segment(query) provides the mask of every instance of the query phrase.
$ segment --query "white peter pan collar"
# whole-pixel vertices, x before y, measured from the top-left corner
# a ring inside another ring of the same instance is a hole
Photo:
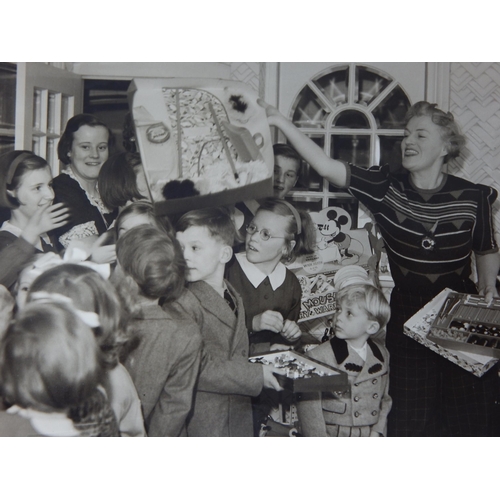
[[[248,261],[244,252],[235,255],[235,257],[238,261],[244,273],[251,283],[256,289],[268,276],[273,291],[275,290],[283,284],[285,280],[287,267],[283,263],[279,262],[274,270],[271,274],[267,275],[259,269],[252,263]]]

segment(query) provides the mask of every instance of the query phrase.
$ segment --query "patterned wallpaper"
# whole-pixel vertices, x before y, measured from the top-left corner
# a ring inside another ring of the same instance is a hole
[[[466,146],[463,153],[450,166],[450,173],[456,173],[474,182],[493,186],[500,192],[500,62],[479,62],[475,63],[450,63],[450,110],[454,115],[467,139]],[[497,241],[500,245],[500,200],[495,203],[495,216]]]
[[[251,86],[261,97],[264,95],[265,73],[265,63],[253,62],[231,62],[231,78],[237,80],[244,82]]]

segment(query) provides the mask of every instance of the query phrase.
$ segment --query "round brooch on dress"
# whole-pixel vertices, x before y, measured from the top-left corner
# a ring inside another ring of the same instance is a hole
[[[423,238],[421,242],[421,245],[424,250],[431,251],[434,249],[436,243],[435,240],[428,236],[427,236]]]

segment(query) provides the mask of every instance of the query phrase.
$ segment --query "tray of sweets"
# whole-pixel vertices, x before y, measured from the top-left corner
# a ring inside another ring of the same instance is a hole
[[[286,351],[272,351],[253,356],[249,358],[249,362],[271,365],[275,367],[286,371],[286,375],[275,373],[276,377],[279,381],[282,387],[293,392],[302,392],[331,391],[345,394],[350,391],[350,387],[347,374],[342,371],[315,360],[307,356],[293,351],[290,350]]]
[[[487,302],[483,296],[451,292],[446,299],[432,325],[428,338],[437,343],[446,347],[474,353],[488,355],[500,359],[500,299],[496,298]]]

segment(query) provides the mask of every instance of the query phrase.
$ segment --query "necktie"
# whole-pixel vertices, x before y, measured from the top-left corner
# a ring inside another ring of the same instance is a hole
[[[224,292],[224,298],[226,302],[237,317],[237,310],[236,305],[231,295],[227,289],[225,289]]]

